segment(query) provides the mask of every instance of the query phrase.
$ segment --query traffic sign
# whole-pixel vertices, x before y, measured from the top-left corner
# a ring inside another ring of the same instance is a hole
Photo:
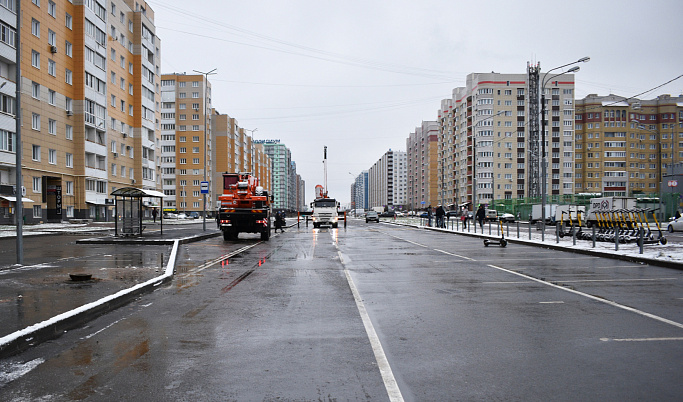
[[[668,182],[668,186],[671,187],[677,187],[678,185],[678,184],[677,180],[669,180]]]
[[[201,194],[208,194],[209,192],[209,185],[208,181],[202,181],[200,184]]]

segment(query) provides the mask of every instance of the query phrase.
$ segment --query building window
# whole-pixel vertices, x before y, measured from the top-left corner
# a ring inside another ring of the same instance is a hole
[[[35,19],[32,19],[31,26],[31,32],[34,36],[39,37],[40,37],[40,22]]]
[[[70,14],[66,13],[65,16],[65,26],[70,29],[72,29],[72,17]]]
[[[48,3],[48,14],[54,18],[56,18],[56,4],[54,1],[50,0]]]
[[[57,162],[56,150],[54,149],[49,149],[48,154],[48,160],[49,164],[51,164],[55,165]]]
[[[199,98],[199,92],[192,92],[192,97],[195,98]]]
[[[49,119],[48,122],[48,130],[49,134],[56,135],[56,127],[57,123],[56,120],[52,119]]]
[[[41,193],[42,191],[42,178],[40,177],[32,177],[33,192],[36,193]]]
[[[70,153],[66,153],[66,167],[71,168],[73,168],[73,155]],[[68,185],[67,188],[67,194],[69,194],[68,189]],[[69,183],[71,182],[67,182],[67,184]]]
[[[35,113],[32,113],[32,129],[36,130],[40,130],[40,115]]]
[[[56,33],[53,31],[49,29],[48,30],[48,44],[53,45],[51,46],[56,46]]]
[[[35,161],[40,161],[40,148],[42,148],[38,145],[32,145],[32,160]]]
[[[42,206],[40,205],[35,205],[37,206],[33,206],[32,211],[33,209],[33,217],[36,218],[42,218]]]
[[[54,60],[50,59],[48,59],[48,72],[51,76],[56,77],[56,63]]]
[[[40,97],[40,85],[37,83],[36,82],[32,82],[32,97],[36,99],[39,99]]]
[[[66,125],[66,139],[71,140],[73,139],[73,127],[70,125]]]
[[[70,85],[72,85],[72,71],[68,69],[65,69],[65,82]]]
[[[193,158],[193,164],[199,164],[200,162],[199,163],[199,158]]]
[[[40,53],[39,53],[34,50],[32,50],[32,57],[31,62],[32,60],[32,66],[36,68],[40,69]]]
[[[70,57],[72,57],[72,45],[69,41],[65,41],[65,54]]]
[[[199,131],[199,125],[193,125],[192,128],[193,131]]]

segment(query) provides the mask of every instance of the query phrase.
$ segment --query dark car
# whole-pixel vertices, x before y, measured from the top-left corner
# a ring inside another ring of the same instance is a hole
[[[187,218],[192,219],[199,219],[200,216],[199,215],[197,211],[192,211],[187,213]]]
[[[395,217],[395,215],[396,215],[394,211],[387,211],[383,212],[378,216],[383,217]]]

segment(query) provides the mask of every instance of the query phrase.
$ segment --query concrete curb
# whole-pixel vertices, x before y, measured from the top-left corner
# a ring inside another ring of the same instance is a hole
[[[179,245],[202,240],[207,238],[219,236],[220,232],[169,240],[143,241],[133,242],[137,244],[174,244],[164,274],[132,287],[66,312],[0,338],[0,358],[7,358],[45,341],[59,337],[66,331],[78,327],[91,320],[116,309],[130,302],[139,296],[153,290],[157,287],[171,280],[174,272]],[[121,241],[116,241],[112,243],[121,243]]]
[[[616,259],[624,261],[633,262],[681,270],[683,270],[683,263],[671,261],[659,260],[649,258],[620,254],[616,254],[608,253],[597,250],[580,249],[550,244],[543,244],[527,240],[523,240],[511,237],[506,237],[507,243],[519,244],[581,254],[600,257]],[[473,237],[477,237],[483,239],[497,240],[501,238],[497,236],[476,233],[452,231],[450,230],[431,227],[425,227],[417,225],[405,224],[390,222],[385,222],[388,224],[418,228],[451,234]]]

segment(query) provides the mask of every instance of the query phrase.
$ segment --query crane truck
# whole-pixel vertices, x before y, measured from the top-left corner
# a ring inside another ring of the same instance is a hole
[[[266,189],[260,186],[258,178],[249,173],[223,173],[223,194],[219,196],[220,205],[217,217],[217,225],[222,232],[224,240],[236,239],[241,232],[250,233],[260,233],[262,240],[269,240],[271,228],[270,222],[271,208],[271,200]]]

